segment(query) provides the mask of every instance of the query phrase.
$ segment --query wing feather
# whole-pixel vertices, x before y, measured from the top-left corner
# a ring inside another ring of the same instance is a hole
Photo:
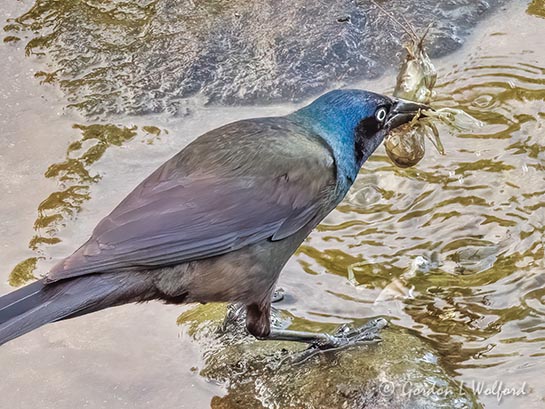
[[[98,224],[89,240],[72,255],[53,268],[48,275],[50,281],[91,273],[162,267],[223,254],[266,239],[280,240],[293,234],[317,218],[323,217],[324,207],[331,203],[330,196],[335,189],[335,170],[331,153],[319,138],[284,118],[268,118],[236,122],[203,135],[158,169],[123,200],[113,212]]]

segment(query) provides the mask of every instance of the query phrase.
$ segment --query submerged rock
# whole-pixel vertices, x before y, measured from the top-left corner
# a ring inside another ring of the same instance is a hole
[[[373,408],[451,408],[475,408],[480,407],[471,393],[453,380],[442,367],[434,351],[423,341],[403,329],[391,325],[380,333],[384,342],[371,345],[358,345],[336,351],[321,352],[305,359],[300,358],[306,347],[295,343],[284,342],[258,341],[246,335],[243,326],[243,318],[239,317],[238,323],[228,325],[227,330],[218,330],[226,309],[220,305],[205,305],[194,308],[180,317],[179,322],[185,326],[189,334],[202,346],[204,355],[204,367],[200,369],[200,374],[212,382],[219,383],[226,388],[226,395],[212,398],[211,407],[217,409],[232,409],[287,408],[308,409],[339,408],[350,409]],[[292,317],[291,329],[319,331],[332,331],[334,326],[306,321]],[[286,326],[287,315],[276,315],[275,320],[277,326]]]
[[[188,111],[186,98],[201,93],[205,102],[228,104],[250,104],[303,99],[331,87],[347,84],[357,80],[377,77],[391,67],[397,67],[402,56],[403,30],[368,0],[320,0],[313,2],[298,0],[237,1],[229,0],[141,0],[130,2],[118,0],[106,2],[98,0],[70,1],[41,0],[22,16],[7,21],[5,42],[13,34],[26,33],[26,52],[30,55],[46,55],[52,70],[39,76],[44,82],[57,82],[66,93],[72,105],[85,114],[96,116],[111,113],[140,114],[166,112],[181,116]],[[405,18],[421,33],[431,21],[436,24],[429,36],[428,49],[432,58],[443,55],[458,48],[473,26],[489,12],[510,0],[454,0],[439,2],[431,0],[393,0],[387,2],[379,1],[395,18]]]

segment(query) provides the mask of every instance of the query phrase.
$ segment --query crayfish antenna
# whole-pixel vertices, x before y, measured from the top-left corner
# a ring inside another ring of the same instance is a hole
[[[392,21],[398,25],[405,33],[409,35],[412,41],[416,44],[420,41],[420,38],[415,31],[411,23],[403,15],[402,17],[404,24],[402,23],[395,17],[383,7],[374,0],[370,0],[372,4],[373,4],[386,16]]]

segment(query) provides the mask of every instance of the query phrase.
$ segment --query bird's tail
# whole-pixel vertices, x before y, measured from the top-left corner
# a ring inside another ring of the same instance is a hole
[[[128,281],[124,275],[114,275],[92,274],[46,284],[41,281],[37,281],[14,291],[0,298],[0,345],[31,331],[48,323],[70,318],[96,311],[109,307],[133,301],[140,301],[136,295],[139,290],[129,283],[138,283],[134,280]]]

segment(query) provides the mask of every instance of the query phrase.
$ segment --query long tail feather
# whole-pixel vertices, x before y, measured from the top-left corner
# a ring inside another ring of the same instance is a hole
[[[44,287],[43,281],[39,280],[16,290],[4,296],[0,297],[0,325],[7,321],[14,316],[21,314],[39,305],[41,297],[39,295]]]
[[[101,309],[134,301],[144,301],[137,281],[127,281],[123,275],[109,275],[93,274],[48,284],[38,281],[21,288],[0,298],[0,345],[31,331],[45,324],[97,311]]]

